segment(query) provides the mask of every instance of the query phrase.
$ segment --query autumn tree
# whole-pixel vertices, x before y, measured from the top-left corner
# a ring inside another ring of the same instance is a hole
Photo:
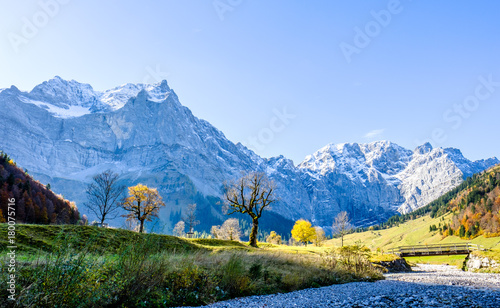
[[[315,232],[315,236],[313,239],[313,241],[314,245],[318,247],[324,245],[322,244],[326,241],[326,237],[325,232],[322,227],[317,226],[315,228],[314,226]]]
[[[165,206],[160,195],[156,189],[150,188],[142,184],[139,184],[128,188],[130,196],[125,199],[122,205],[125,210],[130,213],[121,216],[127,217],[127,220],[137,220],[139,223],[139,231],[141,234],[144,230],[144,221],[152,221],[152,217],[158,217],[158,213],[160,208]]]
[[[234,240],[239,241],[242,234],[238,219],[234,218],[230,218],[232,219],[228,219],[224,222],[222,226],[216,225],[218,226],[212,226],[211,231],[211,233],[212,237],[217,239]]]
[[[352,228],[352,226],[348,217],[348,215],[346,211],[341,211],[335,218],[332,226],[333,230],[334,233],[338,234],[341,238],[341,245],[343,248],[343,241],[344,237]]]
[[[251,173],[230,184],[225,184],[225,206],[228,214],[239,213],[246,214],[250,216],[252,220],[252,226],[249,238],[249,244],[253,247],[257,247],[257,239],[259,220],[262,215],[263,211],[269,207],[269,205],[276,201],[273,196],[275,188],[273,182],[268,179],[264,173]]]
[[[281,235],[277,234],[275,231],[271,231],[269,235],[269,236],[266,237],[266,242],[269,243],[280,245],[281,245],[282,241]]]
[[[232,219],[227,219],[223,224],[221,228],[221,232],[224,239],[231,240],[239,241],[240,240],[241,232],[241,228],[240,228],[238,219],[234,218],[230,218]]]
[[[181,220],[174,226],[173,233],[175,236],[182,237],[185,235],[185,222]]]
[[[301,242],[305,243],[306,247],[308,242],[313,241],[316,235],[316,231],[312,226],[310,222],[302,219],[298,219],[300,220],[297,220],[291,232],[293,238],[298,241]]]
[[[217,239],[218,239],[222,238],[221,229],[221,227],[219,226],[215,226],[215,225],[211,227],[211,234],[212,238]]]
[[[118,211],[121,206],[120,202],[123,197],[125,187],[119,184],[119,175],[107,169],[106,171],[94,176],[91,183],[88,186],[86,191],[87,195],[87,202],[83,205],[95,215],[100,222],[101,226],[103,225],[106,218],[113,219],[118,215]]]
[[[197,205],[195,204],[190,204],[187,206],[187,210],[185,216],[181,219],[187,224],[188,228],[188,232],[193,232],[195,226],[199,224],[200,223],[199,220],[196,219],[196,213]]]

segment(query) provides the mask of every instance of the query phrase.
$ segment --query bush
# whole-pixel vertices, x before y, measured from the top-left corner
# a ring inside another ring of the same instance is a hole
[[[232,296],[238,296],[243,294],[247,291],[250,280],[246,273],[245,269],[243,265],[242,260],[237,254],[231,254],[230,258],[226,264],[221,268],[221,286]]]
[[[373,280],[381,278],[381,272],[376,268],[373,265],[369,260],[372,252],[365,246],[354,245],[352,246],[344,246],[339,249],[333,249],[327,252],[322,255],[324,265],[329,268],[340,270],[353,275],[353,277],[360,276],[365,278],[363,279]]]

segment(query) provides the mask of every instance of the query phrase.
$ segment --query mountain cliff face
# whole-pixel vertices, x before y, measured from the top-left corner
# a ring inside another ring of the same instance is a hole
[[[469,161],[456,149],[433,149],[429,143],[411,151],[386,141],[363,144],[349,144],[329,145],[309,156],[297,166],[283,156],[266,159],[260,157],[242,145],[232,143],[218,130],[207,122],[193,116],[189,109],[181,105],[177,96],[165,81],[155,85],[128,84],[102,92],[96,91],[89,85],[56,77],[37,86],[29,94],[13,87],[0,91],[0,147],[39,178],[52,184],[53,189],[80,203],[85,201],[85,186],[92,176],[106,169],[111,169],[121,174],[125,184],[144,183],[158,188],[168,205],[161,215],[167,232],[176,221],[171,221],[189,202],[197,202],[204,220],[216,222],[223,218],[219,202],[224,181],[233,179],[248,171],[263,171],[276,182],[279,201],[271,210],[286,220],[307,219],[318,225],[330,226],[334,216],[340,211],[347,210],[356,225],[366,225],[379,222],[399,211],[404,213],[419,208],[460,183],[466,177],[499,162],[496,158],[474,162]]]

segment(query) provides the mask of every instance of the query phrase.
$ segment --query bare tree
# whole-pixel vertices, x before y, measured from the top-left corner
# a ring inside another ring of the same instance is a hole
[[[187,206],[187,210],[185,215],[182,219],[188,226],[188,232],[193,232],[194,227],[200,223],[199,220],[196,219],[196,213],[197,205],[195,204],[190,204]]]
[[[333,232],[340,235],[341,239],[341,245],[343,248],[343,241],[344,235],[345,235],[352,229],[352,225],[350,223],[347,212],[345,211],[341,211],[335,218],[334,222],[332,226],[333,230]]]
[[[135,232],[139,232],[139,225],[137,221],[129,220],[127,220],[123,223],[122,228],[126,230]]]
[[[83,205],[88,209],[100,220],[101,227],[106,219],[112,219],[116,218],[118,214],[118,210],[121,206],[120,201],[123,195],[125,187],[119,184],[119,175],[109,170],[107,170],[95,176],[94,176],[92,181],[88,186],[86,192],[88,196],[88,201]]]
[[[181,237],[185,235],[185,222],[181,220],[175,226],[173,230],[173,234],[176,236]]]
[[[228,214],[239,213],[248,214],[252,219],[252,227],[249,239],[250,246],[257,247],[257,238],[259,219],[262,215],[263,211],[271,204],[276,201],[273,197],[274,191],[274,185],[272,181],[268,180],[265,174],[261,173],[251,173],[230,184],[225,184],[225,206]]]

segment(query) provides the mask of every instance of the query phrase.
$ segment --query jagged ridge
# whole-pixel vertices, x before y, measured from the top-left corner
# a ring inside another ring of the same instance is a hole
[[[102,92],[94,91],[91,86],[57,77],[36,87],[29,94],[12,87],[0,92],[0,109],[4,120],[0,125],[2,137],[0,145],[20,162],[69,197],[80,202],[85,199],[82,187],[95,174],[109,167],[122,174],[126,184],[141,182],[158,187],[169,205],[162,214],[167,230],[171,227],[171,220],[188,202],[198,201],[207,220],[216,221],[222,219],[218,200],[223,182],[240,176],[241,172],[256,171],[266,172],[276,183],[280,202],[273,207],[274,212],[290,220],[302,218],[311,220],[315,224],[328,227],[337,213],[347,209],[356,225],[367,225],[380,222],[399,211],[403,213],[423,206],[460,183],[466,176],[484,169],[498,162],[496,158],[474,162],[465,159],[459,150],[436,148],[426,144],[411,151],[387,141],[364,144],[349,143],[326,146],[308,157],[297,166],[283,156],[267,159],[262,158],[240,144],[234,144],[209,123],[193,116],[189,109],[181,105],[176,94],[165,81],[154,85],[129,84]]]

